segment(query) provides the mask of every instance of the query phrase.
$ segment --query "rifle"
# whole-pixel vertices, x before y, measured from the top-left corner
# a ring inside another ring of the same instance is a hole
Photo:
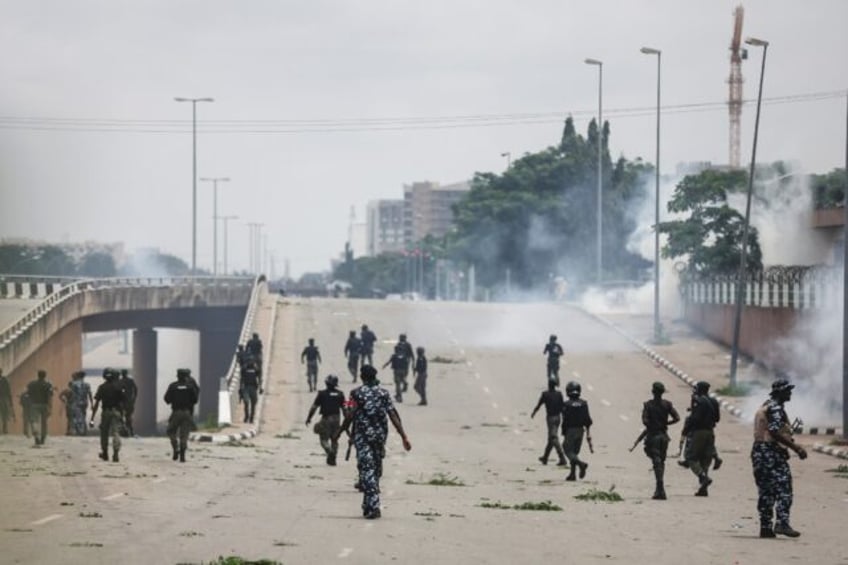
[[[350,457],[353,443],[352,442],[352,438],[349,437],[348,445],[347,447],[345,457],[345,461],[348,461]]]
[[[686,441],[686,436],[682,435],[679,441],[679,445],[677,454],[672,457],[676,459],[679,458],[683,455],[683,451],[684,445]]]
[[[634,450],[642,440],[646,437],[647,433],[647,429],[645,428],[636,439],[633,445],[628,451],[633,452]]]
[[[586,439],[589,450],[591,454],[594,454],[593,442],[592,441],[591,436],[587,433]]]
[[[796,417],[791,424],[790,427],[793,434],[800,434],[803,429],[803,421],[799,418]]]

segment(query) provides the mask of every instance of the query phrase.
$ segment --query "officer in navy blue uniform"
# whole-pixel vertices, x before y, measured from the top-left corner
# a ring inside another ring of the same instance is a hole
[[[175,461],[179,458],[180,462],[185,462],[185,456],[189,434],[193,426],[193,409],[198,399],[198,388],[191,383],[189,369],[177,369],[177,381],[171,383],[164,396],[165,402],[171,406],[172,413],[169,419],[167,430],[173,452],[172,457]]]
[[[337,388],[339,381],[338,377],[334,375],[328,375],[325,380],[326,390],[319,391],[309,411],[305,424],[309,425],[314,414],[320,410],[321,419],[315,426],[315,431],[319,436],[319,441],[327,456],[327,465],[335,466],[338,449],[338,440],[334,439],[340,428],[342,411],[345,401],[345,394]]]

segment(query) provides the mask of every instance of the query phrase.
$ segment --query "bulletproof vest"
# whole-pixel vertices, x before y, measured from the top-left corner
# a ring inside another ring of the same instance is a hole
[[[311,362],[316,361],[319,351],[317,346],[307,346],[304,350],[305,358],[306,356],[307,361]]]
[[[173,409],[178,409],[182,410],[194,408],[193,407],[196,401],[196,392],[190,383],[187,382],[183,383],[174,383],[170,385],[168,392],[170,403]]]
[[[320,408],[320,412],[322,416],[339,415],[344,401],[344,394],[340,391],[327,389],[318,393],[318,401]]]
[[[402,353],[394,353],[391,359],[391,365],[392,369],[401,370],[406,369],[408,364],[406,356]]]
[[[242,373],[241,378],[241,383],[245,386],[258,386],[258,372],[255,368],[251,367],[246,367]]]
[[[48,381],[37,380],[31,382],[28,386],[28,390],[31,404],[48,404],[52,390],[52,386]]]

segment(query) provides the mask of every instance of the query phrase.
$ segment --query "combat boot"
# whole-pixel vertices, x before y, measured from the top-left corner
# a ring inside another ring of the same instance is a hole
[[[795,538],[801,536],[800,532],[793,529],[790,525],[786,524],[777,524],[774,528],[774,534],[784,535],[785,536]]]
[[[723,463],[723,459],[721,459],[717,454],[714,458],[713,466],[713,470],[717,470],[721,467]]]
[[[112,462],[119,462],[119,456],[118,451],[113,451],[112,458]]]
[[[653,500],[666,500],[667,498],[664,488],[664,484],[658,481],[656,484],[655,492],[652,497]]]
[[[703,497],[707,497],[708,495],[708,491],[706,483],[705,485],[703,485],[696,491],[695,496]]]
[[[568,481],[575,481],[576,479],[576,467],[572,466],[569,474],[566,478],[565,480]]]
[[[179,458],[180,462],[184,463],[186,459],[185,458],[186,447],[182,447],[179,451]]]
[[[776,536],[775,532],[774,531],[771,527],[761,527],[759,537],[762,538],[775,538]]]
[[[107,452],[102,452],[99,454],[99,458],[104,461],[108,461],[108,456]]]
[[[585,478],[587,469],[588,467],[588,463],[582,462],[578,462],[579,468],[579,478],[581,479]]]

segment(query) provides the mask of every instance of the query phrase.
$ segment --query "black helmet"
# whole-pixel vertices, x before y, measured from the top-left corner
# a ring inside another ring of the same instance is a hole
[[[662,382],[657,381],[652,384],[652,393],[658,394],[662,394],[666,392],[666,388]]]
[[[698,381],[695,385],[695,391],[700,394],[705,394],[709,391],[710,387],[709,383],[705,381]]]
[[[566,386],[566,392],[569,397],[575,396],[579,396],[581,393],[581,385],[575,381],[569,381]]]
[[[349,334],[350,337],[354,337],[356,334],[355,330],[351,330],[350,329]]]
[[[377,375],[377,370],[373,366],[365,364],[367,365],[363,365],[360,369],[360,375],[363,381],[369,381],[374,379]]]
[[[553,334],[551,334],[549,338],[549,341],[553,342],[557,340],[557,336]]]
[[[313,345],[315,340],[313,339],[315,338],[308,338],[308,343],[311,345]]]
[[[781,393],[790,392],[795,386],[786,379],[780,378],[782,379],[775,380],[772,384],[772,395]]]
[[[103,371],[102,376],[104,380],[110,380],[116,377],[117,377],[118,373],[113,369],[109,367],[105,367]]]
[[[368,330],[368,328],[367,324],[363,324],[361,327],[362,330]]]
[[[180,368],[179,370],[178,368],[176,374],[178,379],[186,379],[190,377],[191,373],[190,369],[184,368]]]
[[[399,336],[399,341],[406,341],[407,337],[405,333],[401,333]]]
[[[338,387],[339,380],[337,376],[336,375],[330,374],[325,379],[325,384],[329,387],[334,389],[337,385]]]
[[[416,349],[416,351],[419,355],[425,353],[425,351],[424,347],[420,346],[419,345]]]

